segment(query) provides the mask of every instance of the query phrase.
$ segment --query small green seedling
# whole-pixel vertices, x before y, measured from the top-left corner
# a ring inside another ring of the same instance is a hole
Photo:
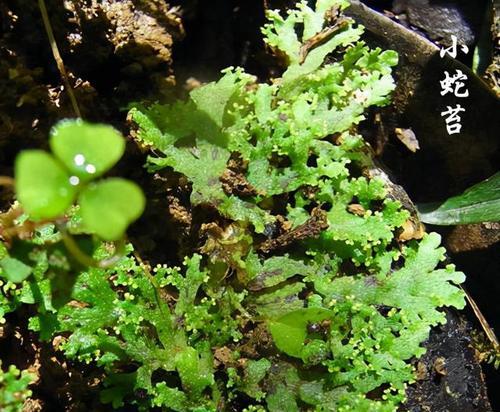
[[[1,367],[1,361],[0,363],[0,410],[4,412],[18,412],[22,410],[26,400],[31,396],[32,392],[29,388],[29,386],[35,379],[34,374],[30,373],[26,370],[21,371],[14,365],[10,365],[5,372]]]
[[[120,178],[98,179],[121,159],[125,149],[125,142],[119,132],[110,126],[101,124],[92,124],[79,120],[62,120],[52,130],[50,136],[50,147],[53,154],[40,150],[25,150],[18,155],[15,162],[15,186],[18,199],[25,212],[29,215],[31,220],[40,221],[52,220],[61,216],[76,202],[80,207],[83,228],[87,231],[93,233],[108,241],[115,241],[122,238],[128,226],[142,214],[145,206],[145,198],[140,188],[133,182]]]

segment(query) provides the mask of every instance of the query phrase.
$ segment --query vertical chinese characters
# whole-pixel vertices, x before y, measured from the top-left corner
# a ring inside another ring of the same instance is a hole
[[[469,78],[460,70],[458,68],[453,75],[444,70],[445,78],[440,81],[441,91],[441,97],[451,93],[457,98],[465,98],[469,96],[469,92],[464,82]],[[459,114],[461,112],[465,112],[465,110],[459,103],[454,106],[447,106],[445,111],[441,111],[441,117],[445,118],[448,135],[460,133],[461,127],[461,118]],[[440,49],[440,57],[443,58],[446,54],[455,59],[457,55],[457,37],[453,35],[451,36],[452,44],[450,47]],[[460,48],[464,54],[468,54],[468,47],[465,45],[460,45]]]

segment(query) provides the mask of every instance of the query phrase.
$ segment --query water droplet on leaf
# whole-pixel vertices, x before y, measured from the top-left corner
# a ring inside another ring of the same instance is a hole
[[[80,181],[80,179],[76,176],[71,176],[69,179],[69,183],[74,186],[78,185]]]
[[[76,156],[75,154],[74,161],[75,165],[80,166],[82,166],[85,162],[85,158],[83,154],[77,154]]]
[[[90,164],[88,164],[85,168],[86,172],[90,174],[94,174],[96,171],[96,167],[94,165]]]

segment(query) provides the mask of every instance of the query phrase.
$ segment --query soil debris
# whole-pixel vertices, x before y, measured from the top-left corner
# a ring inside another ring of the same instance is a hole
[[[408,241],[412,239],[420,239],[424,236],[425,230],[424,225],[417,220],[412,217],[403,223],[402,229],[398,231],[396,235],[398,240],[402,242]]]
[[[310,219],[309,219],[303,224],[273,239],[270,239],[262,243],[259,248],[261,252],[266,254],[277,249],[281,249],[286,247],[295,242],[306,239],[316,237],[324,230],[328,227],[326,212],[317,207],[312,210]]]
[[[263,355],[261,354],[265,351],[272,350],[273,346],[274,346],[272,338],[267,328],[264,324],[258,324],[250,333],[246,334],[247,340],[241,345],[237,348],[245,358],[246,357],[252,359],[257,359]]]
[[[349,204],[347,208],[348,212],[349,212],[358,216],[363,216],[366,214],[366,210],[365,209],[362,205],[358,204]]]
[[[419,143],[414,132],[410,128],[406,129],[402,128],[395,128],[395,134],[398,139],[412,152],[414,153],[418,150],[420,149]]]
[[[245,168],[242,160],[238,158],[231,158],[228,163],[227,168],[220,178],[224,192],[229,195],[235,195],[244,197],[247,196],[254,196],[259,194],[257,190],[246,180],[245,174]]]

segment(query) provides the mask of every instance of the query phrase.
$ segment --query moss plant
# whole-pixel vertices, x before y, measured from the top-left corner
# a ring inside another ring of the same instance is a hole
[[[26,371],[19,371],[13,364],[6,371],[0,370],[0,407],[3,412],[19,412],[23,410],[23,405],[27,398],[32,394],[28,387],[34,379],[34,375]]]
[[[185,276],[170,274],[166,281],[178,289],[180,296],[191,296],[189,306],[180,298],[174,311],[182,320],[191,345],[197,350],[201,362],[207,340],[215,357],[218,348],[230,348],[231,357],[224,365],[229,380],[222,392],[226,403],[243,393],[270,411],[295,410],[394,410],[404,399],[406,385],[414,379],[409,361],[425,352],[421,344],[428,336],[430,327],[446,321],[441,306],[464,307],[463,293],[455,286],[465,278],[451,266],[436,269],[444,254],[438,234],[426,234],[422,240],[400,241],[397,235],[410,218],[410,213],[388,195],[389,189],[381,178],[372,177],[370,154],[355,128],[369,106],[386,104],[394,85],[390,70],[397,62],[396,52],[369,49],[360,39],[362,28],[337,13],[349,4],[338,0],[318,1],[314,10],[302,1],[284,17],[277,11],[268,12],[269,22],[263,29],[267,44],[288,61],[283,75],[269,83],[260,83],[240,69],[227,69],[220,80],[193,90],[186,102],[132,109],[131,117],[138,125],[137,140],[164,155],[148,158],[150,172],[169,167],[187,177],[192,184],[191,207],[214,208],[221,216],[220,230],[209,234],[201,251],[206,253],[195,270],[188,267]],[[249,323],[270,333],[275,351],[265,352],[263,342],[257,342],[255,353],[241,355],[251,339],[243,333]],[[224,382],[218,382],[216,391],[212,388],[212,400],[217,400]],[[190,399],[193,405],[202,404],[198,397]],[[185,282],[196,275],[197,281]]]

